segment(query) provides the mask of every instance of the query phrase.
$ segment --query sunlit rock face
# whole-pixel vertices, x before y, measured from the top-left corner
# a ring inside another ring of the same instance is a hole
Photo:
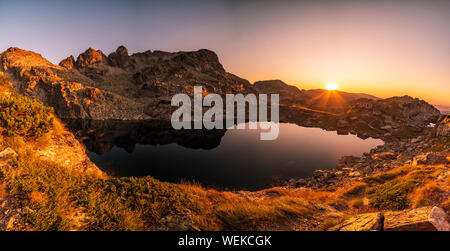
[[[81,68],[86,67],[92,64],[100,62],[104,62],[107,61],[107,57],[105,56],[101,50],[95,50],[91,48],[90,48],[83,53],[79,55],[75,64],[77,68]]]
[[[436,136],[449,136],[450,134],[450,115],[445,115],[447,116],[442,116],[439,120],[437,125],[436,126]]]
[[[64,67],[68,69],[71,69],[75,67],[75,60],[73,56],[69,56],[69,57],[63,60],[59,63],[59,66]]]
[[[65,118],[138,120],[157,119],[166,119],[170,118],[171,109],[170,100],[173,95],[180,93],[186,93],[192,96],[194,86],[202,86],[206,92],[219,94],[234,93],[254,93],[255,91],[248,81],[226,72],[215,53],[204,49],[192,52],[178,52],[172,53],[159,51],[138,53],[129,56],[127,48],[121,46],[107,57],[102,51],[90,48],[75,58],[71,56],[65,59],[58,65],[54,65],[36,53],[16,48],[11,48],[0,54],[0,64],[3,72],[14,77],[13,82],[18,92],[41,100],[47,105],[54,107],[59,117]]]

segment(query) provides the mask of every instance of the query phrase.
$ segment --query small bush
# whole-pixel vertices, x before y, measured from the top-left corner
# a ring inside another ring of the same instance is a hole
[[[409,207],[410,201],[408,197],[415,185],[414,181],[407,179],[396,179],[380,185],[376,186],[368,191],[368,197],[370,201],[370,205],[374,207],[379,209],[392,210],[401,210]]]
[[[0,130],[3,135],[8,136],[20,136],[28,138],[38,138],[52,129],[53,125],[53,118],[51,115],[53,109],[45,106],[37,100],[16,95],[11,97],[0,97]]]
[[[367,184],[363,184],[365,183],[361,184],[357,184],[351,187],[346,191],[344,192],[343,196],[346,197],[356,197],[364,195],[364,193],[367,187]]]
[[[386,182],[394,179],[405,173],[402,171],[394,171],[396,172],[392,172],[384,173],[368,177],[363,178],[363,180],[362,181],[368,184],[382,184]]]

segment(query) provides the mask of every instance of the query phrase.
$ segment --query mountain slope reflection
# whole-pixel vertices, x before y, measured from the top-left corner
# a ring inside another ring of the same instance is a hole
[[[122,148],[129,153],[133,152],[137,144],[146,145],[165,145],[175,143],[181,146],[192,149],[204,149],[206,150],[215,148],[220,145],[221,140],[227,130],[174,130],[169,123],[160,121],[124,121],[106,120],[102,121],[94,120],[66,120],[65,122],[69,129],[74,132],[77,138],[81,140],[89,151],[100,155],[110,151],[115,146]]]
[[[72,121],[69,126],[85,144],[88,156],[99,168],[112,175],[122,177],[134,177],[151,176],[163,181],[173,182],[188,181],[195,181],[205,186],[222,189],[257,190],[271,186],[292,178],[300,178],[308,176],[318,169],[328,169],[336,167],[340,157],[350,155],[359,156],[377,146],[383,144],[382,140],[370,138],[364,140],[354,135],[340,135],[335,131],[328,131],[318,128],[312,128],[302,127],[294,124],[280,123],[279,136],[276,140],[268,141],[260,141],[261,129],[227,130],[173,130],[168,123],[154,122],[94,121]]]

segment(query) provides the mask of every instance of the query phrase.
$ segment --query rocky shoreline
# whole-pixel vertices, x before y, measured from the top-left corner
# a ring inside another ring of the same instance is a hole
[[[419,164],[434,165],[450,165],[450,160],[446,157],[450,152],[450,145],[443,144],[443,152],[433,152],[430,150],[438,144],[441,139],[446,139],[450,134],[450,116],[446,115],[439,118],[436,125],[432,128],[425,130],[424,135],[409,139],[398,139],[386,141],[384,145],[376,147],[361,157],[349,156],[342,156],[337,167],[329,170],[316,170],[311,177],[303,179],[291,179],[284,184],[290,187],[304,187],[319,188],[328,185],[333,185],[349,178],[360,178],[368,176],[378,172],[384,172],[406,165],[415,165]]]

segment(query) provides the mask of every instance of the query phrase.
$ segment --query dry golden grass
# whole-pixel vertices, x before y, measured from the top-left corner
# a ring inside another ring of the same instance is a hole
[[[44,193],[37,191],[32,191],[29,195],[30,204],[31,203],[44,203],[46,200],[46,195]]]
[[[448,195],[446,193],[438,184],[434,182],[431,182],[415,190],[410,196],[413,203],[413,207],[416,208],[433,205],[439,205],[446,199]]]
[[[0,180],[0,201],[4,200],[7,196],[8,194],[7,187],[7,183],[3,181]]]

